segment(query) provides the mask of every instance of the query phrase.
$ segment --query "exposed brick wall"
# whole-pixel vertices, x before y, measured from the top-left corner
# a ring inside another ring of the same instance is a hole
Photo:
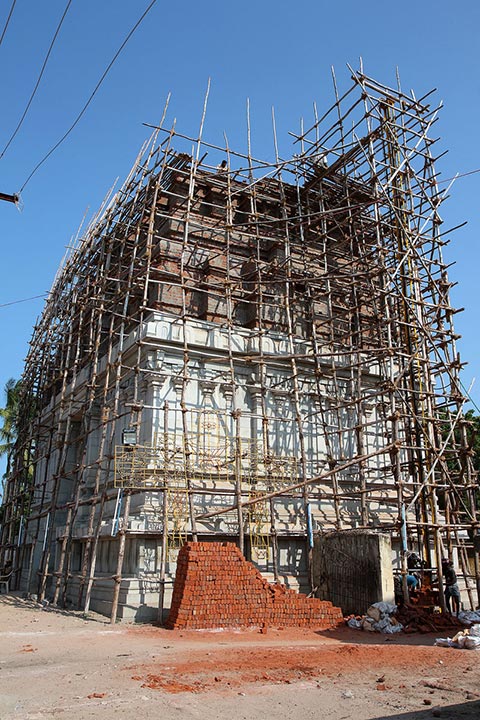
[[[329,602],[299,594],[283,585],[271,584],[265,580],[253,564],[246,561],[236,544],[225,542],[197,543],[192,542],[184,545],[179,552],[171,609],[165,626],[171,629],[179,628],[204,629],[222,627],[272,626],[279,627],[293,626],[323,628],[335,627],[343,619],[341,610]]]

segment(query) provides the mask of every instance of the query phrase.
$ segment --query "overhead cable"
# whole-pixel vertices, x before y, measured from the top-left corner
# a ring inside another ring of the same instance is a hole
[[[46,297],[48,294],[48,292],[45,292],[45,293],[27,298],[22,299],[0,304],[0,308],[1,308],[21,303],[37,299]]]
[[[16,4],[16,0],[13,0],[7,19],[4,28],[0,37],[0,45],[1,45],[5,36],[10,20],[14,10]]]
[[[459,178],[465,177],[479,173],[480,173],[480,168],[461,173],[457,173],[455,176],[439,181],[438,184],[444,184],[453,180],[455,180]]]
[[[68,0],[61,18],[58,24],[43,62],[42,67],[33,90],[28,101],[25,109],[14,131],[9,139],[0,155],[0,159],[4,156],[6,151],[16,136],[24,121],[41,81],[54,45],[70,6],[73,0]]]
[[[146,9],[129,32],[103,73],[100,79],[82,109],[72,124],[62,137],[58,141],[37,164],[33,169],[25,181],[20,190],[21,193],[33,176],[44,163],[65,140],[76,126],[86,111],[103,82],[113,65],[131,37],[155,4],[157,0],[153,0]]]

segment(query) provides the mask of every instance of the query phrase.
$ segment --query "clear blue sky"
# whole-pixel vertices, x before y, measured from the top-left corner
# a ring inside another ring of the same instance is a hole
[[[148,132],[141,123],[158,121],[168,91],[172,92],[169,121],[176,117],[179,130],[196,135],[208,77],[212,83],[205,137],[221,145],[225,129],[231,146],[245,147],[245,102],[250,97],[254,154],[265,158],[272,155],[271,106],[275,106],[278,129],[286,153],[288,130],[298,130],[300,117],[311,118],[313,100],[321,111],[332,103],[330,67],[334,65],[340,86],[349,85],[347,62],[356,68],[362,55],[366,73],[387,84],[395,84],[395,67],[399,68],[403,90],[414,89],[418,97],[434,87],[445,105],[436,128],[442,149],[450,152],[438,162],[444,178],[480,168],[479,135],[480,86],[479,53],[480,2],[474,1],[419,0],[352,2],[263,0],[182,2],[159,1],[126,47],[87,112],[70,137],[34,177],[23,193],[24,209],[20,214],[13,205],[0,202],[1,254],[0,305],[48,292],[60,261],[87,208],[94,212],[116,177],[124,178]],[[16,192],[35,164],[69,127],[129,29],[147,6],[150,0],[73,0],[40,86],[23,127],[0,163],[0,191]],[[457,261],[449,273],[458,284],[452,292],[454,306],[466,308],[456,319],[461,355],[469,364],[462,377],[466,386],[477,375],[472,395],[480,406],[478,299],[480,173],[458,180],[442,210],[446,228],[467,220],[469,225],[454,233],[445,253],[449,262]],[[25,107],[66,0],[18,0],[0,51],[0,147],[4,146]],[[0,388],[10,376],[19,377],[35,318],[41,311],[42,301],[36,300],[0,308]],[[0,33],[12,2],[0,2]]]

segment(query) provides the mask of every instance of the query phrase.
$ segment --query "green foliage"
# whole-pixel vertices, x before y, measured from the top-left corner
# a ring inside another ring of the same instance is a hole
[[[444,413],[440,415],[442,422],[440,428],[443,441],[447,441],[447,447],[451,451],[446,453],[446,464],[454,482],[460,477],[462,465],[468,456],[475,471],[480,474],[480,416],[475,415],[474,410],[468,410],[456,425],[451,437],[451,422]],[[469,505],[470,500],[463,490],[457,488],[457,499],[454,499],[455,504],[461,496],[465,505]],[[440,508],[445,509],[446,497],[444,491],[439,491],[438,496]],[[476,507],[480,512],[480,493],[477,480],[477,489],[474,494]]]
[[[0,409],[0,420],[3,424],[0,428],[0,456],[7,455],[6,471],[3,476],[3,482],[0,491],[0,502],[3,500],[4,486],[11,473],[14,450],[22,428],[34,417],[35,403],[30,396],[25,397],[23,381],[11,378],[5,385],[5,406]],[[18,464],[17,471],[16,490],[25,492],[21,514],[26,515],[26,501],[29,497],[29,491],[33,478],[33,469],[30,456],[31,447],[27,446],[22,449],[18,458],[24,460]]]
[[[464,414],[463,422],[466,432],[466,445],[465,449],[469,450],[473,466],[476,471],[480,470],[480,416],[476,416],[473,410],[469,410]],[[463,445],[461,435],[460,423],[457,423],[453,433],[453,438],[450,436],[451,426],[444,413],[439,416],[442,420],[441,431],[442,438],[445,442],[450,437],[448,441],[448,446],[455,446],[458,448]],[[459,467],[458,463],[459,457],[457,458],[450,456],[447,461],[448,468],[453,472]]]
[[[5,385],[5,406],[0,409],[0,417],[3,422],[0,431],[0,456],[5,454],[9,455],[13,449],[17,436],[19,424],[19,405],[21,390],[21,381],[10,378]]]
[[[480,416],[476,416],[473,410],[469,410],[465,415],[465,419],[471,424],[468,431],[469,443],[473,452],[472,460],[475,470],[480,471]]]
[[[19,421],[19,404],[21,385],[20,381],[10,378],[5,385],[5,407],[0,408],[0,418],[2,421],[2,427],[0,427],[0,457],[7,454],[7,460],[6,471],[3,476],[3,481],[0,490],[0,499],[3,499],[4,482],[10,471],[10,456],[17,438]]]

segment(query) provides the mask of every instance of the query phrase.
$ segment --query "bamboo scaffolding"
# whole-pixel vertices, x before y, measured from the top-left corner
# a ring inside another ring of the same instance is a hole
[[[163,616],[167,578],[175,563],[166,550],[176,522],[176,500],[185,504],[188,538],[233,538],[246,553],[246,526],[271,546],[274,578],[279,578],[280,554],[286,543],[303,542],[311,569],[310,544],[314,531],[382,528],[393,535],[406,592],[407,554],[414,544],[441,577],[441,557],[456,552],[470,606],[475,606],[473,577],[480,601],[478,481],[472,462],[472,436],[464,415],[465,398],[449,294],[452,286],[442,254],[449,230],[443,232],[439,209],[451,186],[440,192],[435,164],[442,154],[435,136],[439,108],[427,95],[420,99],[367,77],[360,67],[343,93],[332,70],[334,104],[293,135],[297,153],[284,160],[272,112],[274,158],[261,160],[252,154],[250,107],[247,103],[246,152],[204,139],[209,88],[206,93],[196,138],[164,126],[168,105],[119,192],[110,191],[96,216],[70,244],[34,331],[22,381],[24,412],[4,494],[0,558],[15,561],[18,581],[30,591],[37,573],[39,599],[49,595],[54,603],[93,607],[97,583],[113,584],[111,622],[121,614],[122,592],[143,582],[138,550],[152,533],[159,559],[154,578],[159,581],[158,618]],[[130,474],[117,486],[116,453],[126,429],[135,430],[138,440],[128,451]],[[125,494],[120,526],[113,506],[116,486]],[[209,416],[215,417],[218,444],[214,446]],[[162,519],[150,533],[146,516]]]

